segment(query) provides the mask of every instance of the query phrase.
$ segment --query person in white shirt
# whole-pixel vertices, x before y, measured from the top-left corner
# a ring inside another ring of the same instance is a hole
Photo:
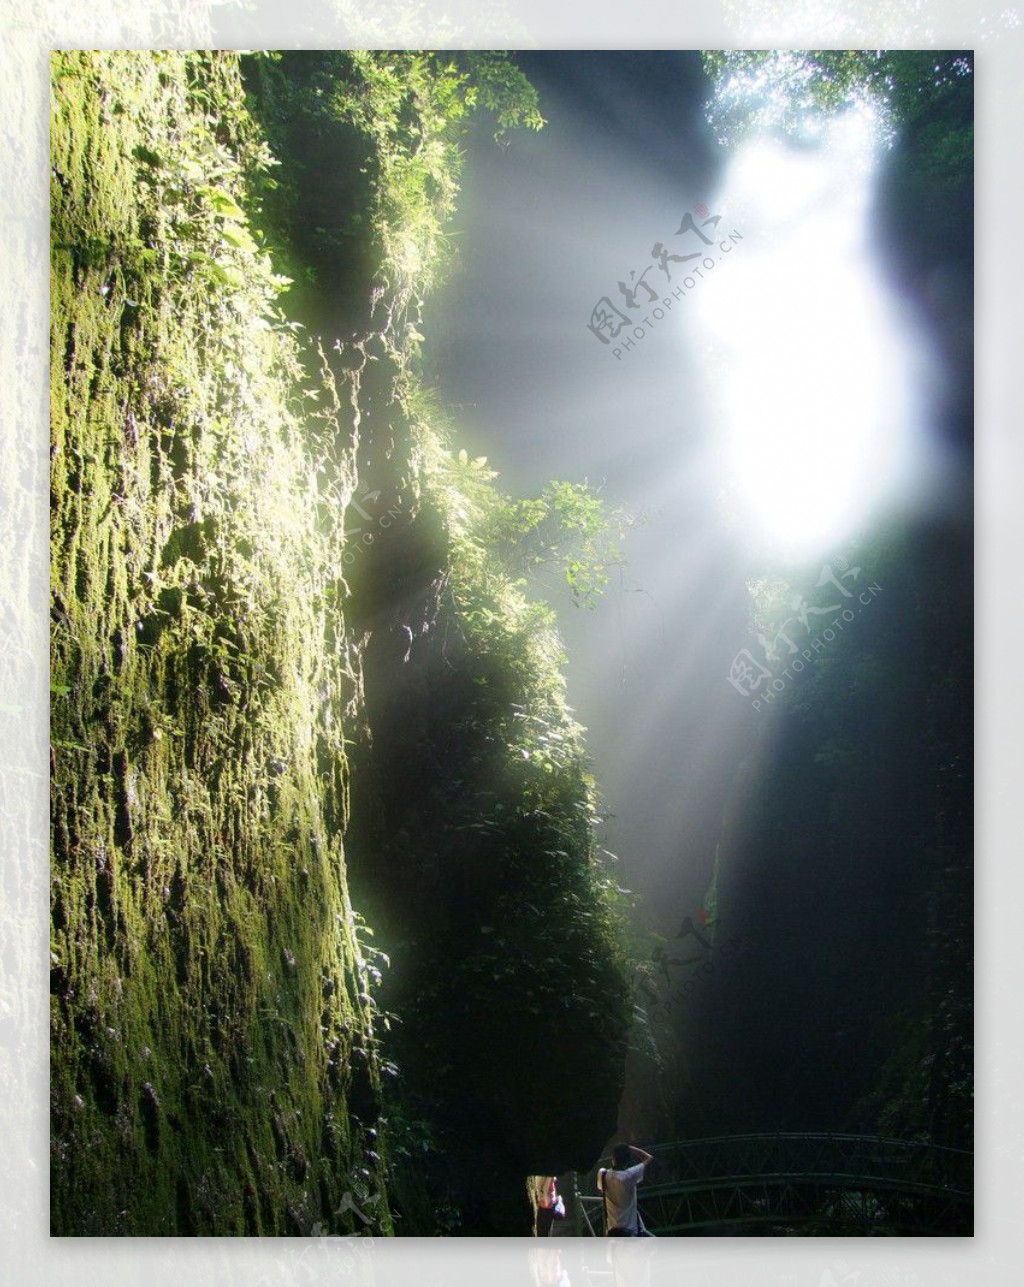
[[[637,1208],[636,1186],[644,1179],[648,1165],[653,1161],[652,1155],[637,1147],[623,1143],[615,1146],[612,1152],[612,1166],[598,1171],[598,1187],[604,1196],[606,1229],[609,1236],[630,1236],[653,1237],[644,1225]]]

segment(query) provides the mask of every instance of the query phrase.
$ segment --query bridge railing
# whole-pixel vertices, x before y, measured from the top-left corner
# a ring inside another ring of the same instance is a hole
[[[653,1161],[648,1176],[647,1185],[701,1183],[716,1179],[730,1181],[743,1177],[781,1175],[858,1176],[958,1191],[968,1195],[972,1191],[973,1154],[967,1151],[885,1137],[829,1133],[761,1133],[678,1141],[652,1147]],[[581,1192],[596,1192],[596,1170],[610,1162],[604,1159],[581,1182]]]
[[[640,1195],[641,1204],[666,1195],[706,1194],[714,1190],[795,1185],[830,1191],[888,1191],[930,1200],[933,1196],[962,1208],[971,1204],[973,1189],[973,1154],[968,1151],[886,1137],[828,1133],[779,1133],[737,1135],[679,1141],[652,1147],[653,1160]],[[601,1231],[604,1216],[596,1184],[597,1169],[609,1163],[605,1158],[588,1175],[579,1177],[581,1208],[586,1226],[580,1232]]]

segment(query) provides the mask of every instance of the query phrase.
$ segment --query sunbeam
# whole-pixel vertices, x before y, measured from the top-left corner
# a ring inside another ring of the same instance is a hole
[[[714,287],[695,295],[691,325],[704,349],[712,401],[718,470],[731,510],[753,544],[788,557],[809,558],[834,546],[880,510],[906,494],[917,456],[918,400],[914,390],[914,337],[882,283],[867,220],[876,141],[869,112],[863,107],[836,120],[813,150],[758,138],[742,146],[726,173],[717,205],[744,229],[743,269],[716,277]]]

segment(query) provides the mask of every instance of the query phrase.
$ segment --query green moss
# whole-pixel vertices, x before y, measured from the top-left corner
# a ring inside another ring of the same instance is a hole
[[[191,54],[55,54],[53,76],[52,588],[53,592],[52,1230],[64,1234],[294,1234],[356,1227],[342,1199],[383,1193],[382,1163],[363,1158],[380,1097],[368,972],[348,897],[339,822],[347,815],[347,771],[340,714],[355,683],[334,641],[345,638],[340,604],[328,594],[341,546],[340,516],[324,521],[324,494],[353,486],[349,459],[319,478],[305,430],[302,372],[292,336],[274,302],[281,285],[243,213],[247,178],[269,159],[246,117],[235,57]],[[382,1233],[391,1230],[386,1199],[365,1207]]]
[[[354,1229],[356,1203],[379,1232],[428,1233],[517,1232],[524,1174],[589,1164],[614,1124],[629,1011],[615,892],[596,847],[597,799],[579,726],[566,706],[560,645],[549,609],[530,602],[476,519],[495,510],[487,479],[452,468],[453,443],[416,387],[418,295],[438,272],[456,188],[459,132],[474,103],[496,110],[500,126],[541,121],[515,72],[500,55],[321,53],[249,61],[247,100],[233,54],[55,54],[53,69],[52,581],[53,585],[52,1229],[60,1234],[297,1234]],[[371,543],[354,543],[354,497],[376,496]],[[295,322],[315,318],[325,338],[300,347]],[[340,223],[315,222],[326,191],[337,198]],[[276,166],[248,112],[255,103],[282,165]],[[297,279],[284,303],[274,261]],[[353,907],[353,897],[379,931],[379,949]],[[462,1218],[481,1186],[491,1196]]]

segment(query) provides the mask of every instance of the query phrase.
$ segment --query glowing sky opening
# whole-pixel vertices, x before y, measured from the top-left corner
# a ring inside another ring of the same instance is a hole
[[[723,212],[722,229],[738,228],[743,238],[708,288],[695,293],[692,339],[700,346],[713,407],[717,472],[728,508],[756,546],[787,557],[808,558],[832,549],[879,510],[905,493],[914,471],[919,414],[914,389],[915,346],[910,328],[884,284],[878,235],[869,226],[869,198],[878,138],[869,110],[861,107],[831,121],[814,149],[758,137],[741,146],[727,171],[716,207]]]

